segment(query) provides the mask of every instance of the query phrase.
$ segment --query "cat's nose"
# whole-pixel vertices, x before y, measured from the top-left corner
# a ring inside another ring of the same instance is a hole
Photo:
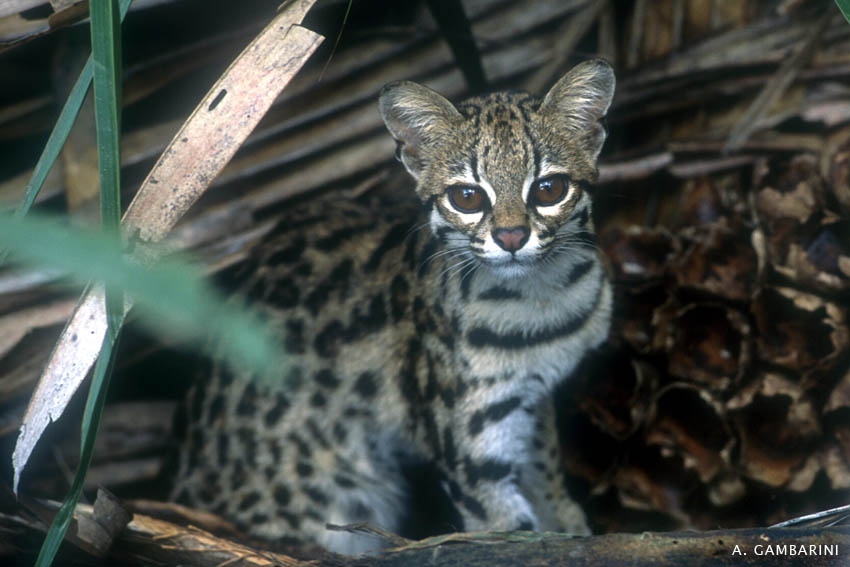
[[[520,226],[520,227],[494,229],[492,235],[495,242],[503,249],[509,252],[513,253],[522,248],[528,240],[530,232],[528,228]]]

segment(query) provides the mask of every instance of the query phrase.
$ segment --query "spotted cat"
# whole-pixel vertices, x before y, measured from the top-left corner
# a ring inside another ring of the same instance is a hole
[[[613,95],[615,81],[611,66],[599,59],[574,66],[542,99],[522,92],[500,92],[454,104],[424,86],[405,81],[388,84],[380,94],[380,113],[398,145],[397,155],[416,182],[417,199],[370,197],[352,202],[333,195],[296,210],[255,252],[243,293],[276,327],[289,358],[277,388],[260,385],[244,372],[217,363],[190,395],[190,425],[173,496],[178,500],[222,514],[258,537],[312,539],[334,550],[357,554],[377,545],[371,538],[327,530],[325,525],[367,522],[397,532],[411,504],[411,488],[402,469],[409,462],[431,463],[458,515],[456,530],[554,530],[588,534],[584,513],[567,495],[559,469],[560,455],[551,394],[586,354],[608,336],[612,294],[595,248],[590,201],[597,175],[596,161],[606,135],[602,121]]]

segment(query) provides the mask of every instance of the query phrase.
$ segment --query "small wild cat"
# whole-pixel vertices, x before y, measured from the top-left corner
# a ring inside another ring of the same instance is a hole
[[[255,535],[267,538],[296,537],[315,540],[334,550],[355,553],[377,545],[371,538],[327,530],[325,525],[367,522],[391,531],[398,530],[411,495],[401,468],[406,461],[425,460],[434,464],[466,530],[552,530],[588,534],[583,513],[564,490],[551,394],[586,354],[608,336],[612,294],[595,249],[590,194],[597,177],[596,161],[606,134],[602,122],[613,95],[615,80],[610,65],[595,59],[574,67],[542,99],[520,92],[500,92],[454,105],[429,88],[405,81],[388,84],[380,95],[380,113],[398,145],[398,156],[417,183],[417,200],[351,202],[335,196],[298,209],[257,250],[243,291],[279,330],[289,363],[281,372],[281,388],[262,386],[243,373],[218,363],[190,396],[190,426],[174,497],[224,515]]]

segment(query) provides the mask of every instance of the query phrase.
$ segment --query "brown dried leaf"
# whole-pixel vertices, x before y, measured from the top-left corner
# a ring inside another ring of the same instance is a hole
[[[679,310],[669,324],[667,331],[668,373],[705,385],[714,390],[725,390],[732,383],[738,380],[747,369],[751,358],[750,326],[742,313],[720,304],[700,303],[689,305]]]
[[[14,312],[0,317],[0,359],[19,343],[21,339],[34,330],[40,328],[59,324],[67,320],[71,314],[77,300],[59,300]]]
[[[792,219],[801,224],[805,224],[814,213],[823,209],[823,181],[818,172],[815,158],[808,155],[801,155],[792,159],[788,165],[775,176],[769,176],[765,181],[768,185],[756,193],[756,207],[759,214],[769,220]]]
[[[621,358],[614,361],[610,368],[612,373],[617,376],[617,380],[594,381],[589,384],[589,390],[579,403],[579,408],[586,413],[595,425],[616,439],[622,440],[631,435],[644,421],[650,400],[649,393],[657,387],[657,374],[654,367],[642,361]]]
[[[838,410],[844,408],[850,408],[850,372],[849,370],[833,389],[824,408],[824,412],[826,413]],[[848,445],[848,454],[850,454],[850,445]]]
[[[647,353],[653,350],[653,338],[655,334],[653,327],[653,318],[655,311],[668,301],[668,293],[662,285],[656,285],[630,293],[621,286],[615,286],[615,305],[621,306],[616,315],[617,319],[612,327],[623,339],[639,352]]]
[[[787,489],[796,492],[805,492],[811,488],[818,473],[823,470],[823,465],[820,458],[817,454],[813,454],[808,457],[803,465],[792,473],[792,475],[786,486]]]
[[[817,472],[812,470],[813,464],[806,462],[822,433],[822,429],[817,409],[799,382],[793,381],[775,372],[767,372],[758,375],[748,395],[740,398],[734,403],[730,400],[727,405],[741,408],[735,418],[741,442],[741,462],[745,475],[774,487],[789,485],[794,489],[804,490],[809,482],[809,477]]]
[[[725,470],[724,474],[720,474],[712,480],[708,488],[708,498],[715,507],[728,506],[743,499],[748,491],[746,485],[740,476]]]
[[[771,242],[772,246],[773,266],[776,271],[788,278],[804,286],[826,291],[850,289],[850,249],[850,243],[835,234],[847,231],[846,227],[836,224],[829,224],[818,230],[810,238],[803,234],[791,223],[787,223],[776,232]]]
[[[614,483],[617,488],[617,495],[622,505],[627,508],[641,510],[660,510],[684,522],[688,522],[688,516],[683,510],[683,497],[676,483],[666,478],[660,478],[655,471],[650,472],[638,466],[623,466],[616,471]]]
[[[838,202],[846,211],[850,211],[850,129],[845,127],[843,131],[837,134],[844,137],[843,141],[836,150],[828,166],[828,171],[829,187]],[[836,135],[831,138],[835,139]]]
[[[670,259],[676,250],[676,242],[667,230],[660,228],[648,228],[630,225],[625,231],[615,227],[604,231],[600,237],[600,243],[613,267],[615,280],[635,284],[659,280],[666,272]]]
[[[720,222],[688,232],[687,238],[683,240],[683,252],[675,259],[673,272],[679,285],[712,294],[727,299],[738,301],[748,301],[753,294],[758,274],[758,256],[751,243],[749,231],[731,229],[724,218]]]
[[[757,332],[756,340],[759,356],[767,361],[798,372],[804,372],[816,369],[825,370],[830,369],[848,346],[848,331],[845,309],[837,304],[808,293],[785,287],[766,286],[758,292],[751,307],[756,322]]]
[[[825,472],[832,488],[838,490],[842,490],[850,488],[850,457],[836,445],[831,445],[823,452],[822,456]]]
[[[791,479],[794,470],[798,468],[805,458],[803,455],[795,454],[779,450],[772,450],[759,443],[757,438],[748,431],[746,427],[742,427],[739,432],[741,441],[741,463],[744,475],[772,487],[779,487],[787,484]]]
[[[646,427],[646,444],[660,446],[664,457],[680,457],[686,469],[694,469],[702,482],[709,482],[729,465],[729,453],[734,440],[725,423],[724,411],[721,404],[693,386],[680,384],[668,387],[660,395],[653,406],[653,416]]]
[[[711,177],[702,177],[697,180],[687,181],[683,192],[678,219],[680,227],[708,225],[718,221],[728,212],[725,207],[719,190]]]

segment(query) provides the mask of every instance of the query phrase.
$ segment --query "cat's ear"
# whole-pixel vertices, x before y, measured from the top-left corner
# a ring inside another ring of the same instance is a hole
[[[594,159],[598,156],[606,136],[606,131],[602,120],[606,114],[614,94],[615,86],[615,77],[611,65],[603,59],[592,59],[576,65],[555,84],[546,95],[539,109],[550,125],[562,128],[569,132],[583,136]]]
[[[414,177],[418,178],[428,158],[428,149],[440,141],[462,117],[455,107],[445,98],[431,89],[410,81],[398,81],[386,85],[381,92],[379,102],[379,109],[387,128],[398,144],[396,155]]]

